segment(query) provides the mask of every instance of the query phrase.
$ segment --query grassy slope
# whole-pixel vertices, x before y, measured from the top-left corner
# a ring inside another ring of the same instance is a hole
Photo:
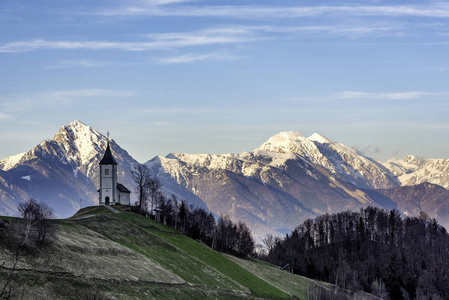
[[[100,233],[121,244],[155,261],[168,270],[176,274],[190,284],[202,285],[241,292],[258,297],[269,298],[289,298],[289,296],[225,257],[221,254],[197,242],[162,224],[128,212],[123,212],[119,214],[107,215],[112,218],[97,219],[94,223],[91,218],[78,221],[93,230]],[[114,228],[111,232],[105,228]],[[128,231],[132,227],[132,234]]]
[[[18,266],[20,270],[16,272],[16,282],[24,282],[16,291],[26,290],[25,299],[92,299],[97,292],[97,299],[275,299],[307,298],[308,290],[318,285],[323,286],[327,285],[282,271],[266,263],[253,260],[244,260],[219,253],[197,242],[162,224],[127,211],[127,207],[117,206],[121,213],[115,214],[103,207],[89,207],[81,210],[69,219],[55,221],[57,230],[57,240],[50,245],[23,257]],[[4,262],[9,266],[11,262],[11,253],[0,242],[0,265]],[[5,274],[0,268],[0,288]]]
[[[283,271],[272,265],[261,261],[241,259],[230,255],[224,255],[229,259],[240,265],[259,277],[288,294],[293,295],[301,299],[307,299],[307,292],[313,285],[320,284],[327,287],[327,283],[319,283],[316,281],[300,276],[294,275],[285,271]]]
[[[43,247],[31,254],[24,255],[18,265],[15,285],[18,292],[25,290],[25,299],[88,299],[98,292],[98,299],[196,299],[200,298],[229,299],[243,298],[250,299],[290,299],[289,294],[268,283],[226,257],[160,223],[126,211],[126,207],[118,207],[122,212],[116,215],[103,207],[90,207],[81,210],[69,219],[55,221],[57,232],[57,240],[50,245]],[[11,265],[12,254],[5,245],[0,243],[0,264]],[[0,269],[0,287],[6,271]]]

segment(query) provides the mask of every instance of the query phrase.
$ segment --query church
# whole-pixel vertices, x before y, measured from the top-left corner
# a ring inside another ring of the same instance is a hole
[[[99,205],[114,205],[118,204],[125,205],[130,205],[130,196],[131,192],[123,185],[117,182],[117,163],[112,154],[109,143],[109,137],[108,140],[107,147],[102,159],[99,164],[100,166],[100,187],[98,191],[99,193]]]

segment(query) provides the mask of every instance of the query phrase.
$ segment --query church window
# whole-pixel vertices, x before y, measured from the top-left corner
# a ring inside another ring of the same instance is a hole
[[[104,172],[105,170],[104,175],[109,175],[109,169],[105,169]]]

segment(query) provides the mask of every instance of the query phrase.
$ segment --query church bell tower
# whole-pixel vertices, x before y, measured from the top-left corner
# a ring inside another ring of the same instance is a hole
[[[99,201],[99,205],[112,205],[116,203],[118,195],[117,194],[117,163],[112,154],[110,149],[109,140],[109,131],[108,133],[108,138],[107,147],[103,157],[99,164],[100,164],[100,178]]]

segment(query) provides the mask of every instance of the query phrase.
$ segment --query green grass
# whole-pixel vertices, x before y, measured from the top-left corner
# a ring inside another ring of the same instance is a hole
[[[202,244],[161,223],[131,212],[128,206],[115,206],[121,212],[116,215],[104,207],[85,207],[69,219],[55,221],[58,237],[42,256],[29,261],[24,260],[19,266],[24,270],[37,270],[21,272],[19,277],[29,278],[26,284],[30,295],[24,299],[42,299],[46,298],[69,299],[85,299],[95,291],[99,291],[99,299],[285,299],[290,299],[294,296],[305,300],[310,282],[314,281],[281,271],[267,263],[257,261],[240,259],[214,251]],[[59,272],[67,275],[61,277],[54,274]]]
[[[255,274],[286,293],[293,295],[301,299],[307,299],[307,290],[312,286],[310,285],[319,284],[325,286],[325,283],[319,283],[310,279],[292,274],[286,271],[283,271],[276,267],[268,263],[256,260],[245,260],[230,255],[226,255],[228,259],[232,260],[251,272]]]
[[[141,217],[132,213],[119,213],[121,214],[110,215],[99,218],[90,218],[77,221],[92,230],[97,232],[122,245],[127,247],[135,252],[143,255],[151,260],[156,262],[166,269],[172,272],[191,284],[198,284],[214,286],[221,288],[228,288],[244,290],[244,288],[228,277],[222,274],[202,261],[194,258],[190,256],[182,250],[175,247],[151,232],[158,231],[156,228],[162,229],[181,238],[184,237],[178,232],[173,230],[155,221]],[[125,220],[132,220],[137,217],[136,225]]]
[[[88,207],[81,209],[71,217],[66,220],[71,220],[95,214],[106,214],[113,213],[103,206],[90,206],[92,207]]]
[[[233,279],[249,289],[254,295],[264,297],[285,298],[289,298],[289,295],[276,288],[247,270],[228,259],[222,254],[212,250],[206,246],[195,241],[185,236],[177,237],[168,234],[164,232],[156,232],[155,234],[163,238],[167,241],[186,252],[193,257],[200,259],[210,266],[213,267],[223,274]]]
[[[212,250],[208,247],[186,236],[182,235],[178,232],[158,222],[144,218],[138,218],[126,213],[118,214],[117,217],[123,220],[129,220],[134,224],[147,225],[151,225],[147,231],[157,236],[191,257],[215,269],[224,275],[231,278],[250,290],[254,295],[263,297],[286,298],[290,296],[283,292],[227,258],[222,254]],[[206,278],[200,274],[196,274],[200,280],[206,280],[211,275],[207,274]]]
[[[191,284],[198,284],[227,289],[249,291],[256,296],[266,298],[289,298],[290,296],[227,258],[221,254],[194,240],[181,234],[177,231],[158,222],[130,212],[123,211],[118,214],[107,215],[103,220],[90,218],[81,220],[79,222],[117,242],[157,262]],[[133,230],[132,235],[127,232],[129,227]],[[110,231],[105,230],[106,226]]]

